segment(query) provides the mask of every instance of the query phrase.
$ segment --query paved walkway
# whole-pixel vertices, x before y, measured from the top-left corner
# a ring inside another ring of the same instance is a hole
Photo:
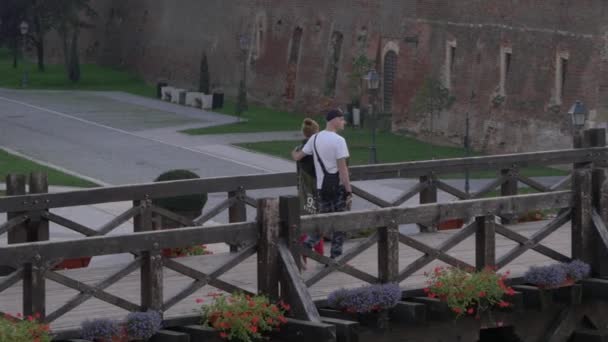
[[[119,92],[49,91],[28,91],[0,89],[0,144],[31,158],[97,180],[102,184],[123,184],[149,182],[166,170],[178,168],[190,169],[204,177],[212,177],[275,172],[287,172],[295,170],[294,162],[234,147],[230,144],[244,142],[300,139],[299,132],[273,132],[193,136],[177,133],[181,129],[236,122],[233,117]],[[84,207],[57,209],[57,213],[92,227],[99,227],[130,207],[131,203],[112,203]],[[395,199],[418,181],[411,179],[385,179],[356,183],[365,190],[386,200]],[[296,189],[292,187],[250,191],[249,196],[262,197],[296,194]],[[72,238],[78,236],[52,225],[52,237],[57,239]],[[226,198],[226,194],[210,194],[206,210],[212,208]],[[355,197],[353,210],[369,208],[372,204]],[[113,233],[118,234],[132,232],[132,224],[127,222]],[[482,187],[490,180],[471,180],[472,192]],[[418,231],[415,225],[400,226],[402,232],[412,234]],[[438,201],[443,202],[455,199],[450,195],[439,191]],[[215,222],[228,222],[227,213],[223,212],[214,218]],[[462,180],[447,180],[454,186],[462,189],[464,185]],[[416,196],[402,205],[416,205],[419,200]],[[248,218],[253,219],[256,215],[254,209],[248,207]],[[554,177],[539,180],[547,184],[555,183]],[[50,191],[65,191],[60,187],[53,187]]]

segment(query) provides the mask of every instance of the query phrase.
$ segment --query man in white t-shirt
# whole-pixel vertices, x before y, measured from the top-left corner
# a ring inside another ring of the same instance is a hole
[[[300,151],[293,150],[292,155],[293,159],[297,161],[308,155],[313,155],[317,179],[318,194],[317,199],[317,207],[320,213],[338,212],[350,210],[352,199],[352,192],[346,159],[350,156],[345,139],[336,132],[343,130],[345,123],[343,114],[339,109],[329,111],[326,115],[326,129],[312,136]],[[341,255],[345,234],[336,230],[332,235],[331,258],[335,258]],[[303,242],[306,246],[312,248],[321,237],[317,234],[311,235]]]

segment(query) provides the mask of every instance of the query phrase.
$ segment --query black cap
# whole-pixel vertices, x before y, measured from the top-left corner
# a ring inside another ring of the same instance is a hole
[[[326,121],[328,122],[337,117],[343,117],[344,115],[341,110],[337,109],[332,109],[334,110],[330,110],[326,115]]]

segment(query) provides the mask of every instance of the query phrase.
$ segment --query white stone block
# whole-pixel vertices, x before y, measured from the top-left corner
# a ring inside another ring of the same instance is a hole
[[[206,95],[208,94],[204,94],[201,96],[202,102],[202,109],[212,109],[213,100],[213,96],[212,94]]]
[[[164,86],[166,87],[161,87],[162,100],[165,101],[171,101],[172,96],[174,88],[175,87],[169,86]]]
[[[186,92],[185,105],[200,108],[201,106],[202,101],[201,97],[204,93],[196,92],[188,92],[187,94]]]
[[[185,103],[186,89],[174,88],[172,92],[171,102],[174,103],[176,103],[184,105]]]

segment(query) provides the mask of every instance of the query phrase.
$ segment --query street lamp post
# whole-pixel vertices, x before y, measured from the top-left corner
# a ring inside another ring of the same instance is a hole
[[[582,148],[582,129],[584,128],[587,118],[588,112],[586,108],[582,102],[577,100],[574,105],[573,104],[568,113],[571,117],[573,128],[573,148]]]
[[[364,78],[366,80],[367,84],[368,91],[370,95],[370,113],[371,123],[370,127],[371,133],[371,141],[369,161],[370,165],[377,163],[376,135],[376,116],[377,114],[375,108],[377,98],[377,94],[380,86],[380,77],[375,69],[371,69],[368,73]]]
[[[28,79],[28,75],[25,63],[26,45],[27,39],[26,37],[29,29],[29,25],[26,21],[22,21],[19,27],[23,39],[22,46],[22,65],[23,71],[21,85],[22,89],[27,87]]]

